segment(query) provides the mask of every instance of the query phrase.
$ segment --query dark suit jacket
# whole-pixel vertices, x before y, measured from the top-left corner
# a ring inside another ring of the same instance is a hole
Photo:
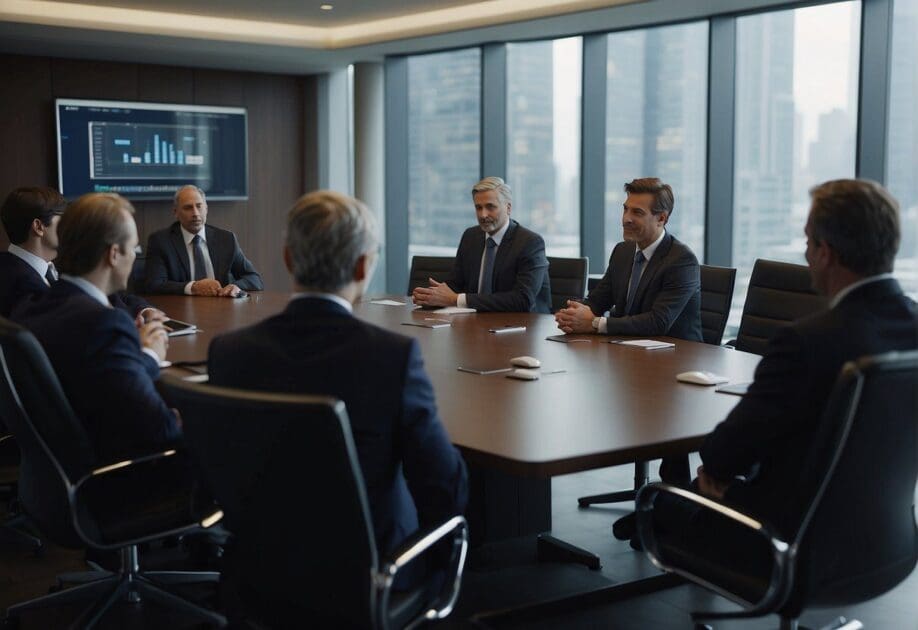
[[[432,386],[424,370],[417,342],[412,339],[398,335],[355,319],[340,305],[322,298],[305,297],[293,300],[284,312],[251,327],[214,338],[209,351],[210,384],[277,392],[331,395],[342,400],[346,406],[367,491],[377,544],[381,553],[390,552],[421,526],[426,528],[463,511],[467,500],[466,467],[438,419]]]
[[[891,351],[918,348],[918,308],[902,291],[896,280],[888,279],[869,283],[852,291],[835,307],[799,321],[779,331],[769,343],[748,392],[729,415],[704,442],[701,453],[706,472],[718,479],[730,480],[739,475],[749,476],[746,482],[735,482],[727,489],[726,500],[768,521],[789,536],[797,515],[787,513],[786,507],[803,470],[815,431],[826,401],[844,362],[864,356]]]
[[[122,310],[103,306],[71,282],[59,281],[38,299],[19,304],[12,318],[31,330],[43,347],[78,418],[83,422],[100,463],[108,463],[172,445],[181,436],[174,416],[155,389],[154,382],[159,373],[158,363],[141,349],[138,332],[130,316]]]
[[[493,293],[485,295],[478,294],[478,286],[486,235],[478,226],[467,228],[460,241],[453,270],[447,282],[451,289],[457,293],[466,293],[467,306],[480,311],[529,312],[550,313],[551,296],[544,242],[541,236],[519,225],[518,221],[512,220],[497,250],[495,258],[493,282]]]
[[[175,222],[170,227],[152,234],[148,239],[147,256],[145,265],[146,277],[146,290],[153,293],[183,294],[185,285],[191,281],[189,258],[179,223]],[[222,285],[233,284],[244,290],[262,290],[264,287],[262,279],[252,264],[244,255],[233,233],[210,225],[205,225],[207,247],[213,267],[215,277]]]
[[[625,313],[628,289],[636,248],[634,242],[619,242],[613,250],[604,277],[588,295],[586,303],[597,316],[610,311],[607,321],[607,333],[613,335],[656,336],[665,335],[693,341],[702,341],[700,305],[700,266],[692,250],[667,232],[644,269],[637,289],[631,314]]]
[[[47,292],[49,288],[42,277],[27,263],[20,258],[8,252],[0,252],[0,316],[9,318],[14,308],[20,301]]]
[[[35,270],[20,258],[7,252],[0,252],[0,316],[9,318],[15,306],[20,302],[26,299],[36,299],[48,292],[49,287]],[[134,317],[142,310],[151,306],[147,301],[140,297],[126,292],[119,292],[108,297],[110,302],[114,307],[124,310]]]

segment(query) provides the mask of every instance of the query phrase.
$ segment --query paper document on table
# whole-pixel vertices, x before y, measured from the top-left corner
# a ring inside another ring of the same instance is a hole
[[[438,309],[432,311],[433,313],[444,314],[462,314],[475,313],[477,309],[471,308],[466,308],[460,307],[451,306]]]
[[[369,301],[372,304],[382,305],[389,306],[404,306],[407,304],[404,302],[400,302],[396,300],[386,299],[377,299]]]
[[[646,339],[640,339],[636,340],[615,340],[608,342],[623,345],[641,347],[649,350],[654,349],[660,349],[674,347],[676,344],[668,342]]]

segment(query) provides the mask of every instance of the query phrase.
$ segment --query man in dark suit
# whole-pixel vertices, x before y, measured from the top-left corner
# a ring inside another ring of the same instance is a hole
[[[918,309],[891,274],[900,239],[898,204],[881,185],[865,180],[837,180],[822,184],[811,191],[812,203],[806,227],[806,256],[815,289],[829,298],[828,309],[784,327],[770,340],[746,395],[706,439],[700,451],[703,462],[694,485],[701,494],[720,500],[773,525],[782,536],[792,536],[799,517],[791,500],[808,460],[817,426],[831,391],[844,363],[863,356],[918,348]],[[728,536],[721,521],[713,521],[695,510],[679,509],[679,502],[666,501],[660,513],[665,534],[711,548]],[[886,430],[878,423],[876,431]]]
[[[67,201],[54,189],[41,187],[16,188],[7,196],[0,211],[0,217],[10,242],[9,251],[0,253],[0,315],[8,317],[17,303],[25,298],[46,292],[57,276],[51,262],[57,255],[58,245],[57,226]]]
[[[543,238],[511,219],[512,201],[510,187],[500,177],[487,177],[473,187],[472,194],[479,225],[466,230],[460,241],[453,270],[448,280],[444,284],[429,278],[429,287],[417,287],[412,294],[415,303],[424,306],[455,306],[473,308],[480,311],[533,312],[550,313],[551,300],[547,261]]]
[[[100,464],[116,461],[170,446],[179,438],[180,432],[176,417],[166,406],[153,386],[159,372],[159,361],[165,358],[168,339],[162,323],[158,318],[137,328],[128,313],[111,306],[107,297],[124,289],[131,271],[138,241],[132,205],[116,194],[87,194],[73,202],[59,223],[58,263],[62,278],[39,298],[21,303],[14,311],[13,318],[31,330],[43,347],[77,416],[84,424]]]
[[[175,192],[173,210],[176,221],[169,227],[154,233],[148,239],[146,266],[146,289],[152,293],[158,293],[234,297],[244,295],[244,291],[264,289],[262,278],[244,255],[233,232],[206,225],[208,207],[204,192],[196,186],[188,185]]]
[[[378,243],[372,214],[361,202],[337,193],[322,191],[304,195],[289,212],[284,259],[298,293],[284,312],[251,327],[214,338],[209,351],[210,384],[250,389],[335,396],[345,402],[365,483],[379,552],[390,552],[420,527],[431,526],[463,511],[467,498],[466,468],[438,418],[432,386],[426,374],[417,341],[363,322],[352,315],[352,304],[360,298],[369,283],[375,263]],[[348,541],[325,541],[333,545]]]
[[[42,187],[22,187],[10,192],[0,210],[0,217],[11,243],[7,252],[0,253],[0,316],[9,317],[18,302],[37,297],[47,292],[58,279],[58,273],[52,262],[57,256],[58,243],[57,226],[66,204],[65,200],[54,188]],[[123,309],[136,318],[139,325],[153,318],[165,319],[165,315],[140,297],[121,291],[110,296],[110,301],[114,307]]]
[[[674,198],[671,187],[656,178],[634,179],[625,185],[626,199],[623,205],[622,223],[624,240],[613,249],[605,275],[583,303],[571,301],[555,315],[559,328],[566,333],[597,333],[615,335],[670,336],[693,341],[702,341],[700,306],[700,266],[692,250],[666,231],[665,226],[673,210]]]

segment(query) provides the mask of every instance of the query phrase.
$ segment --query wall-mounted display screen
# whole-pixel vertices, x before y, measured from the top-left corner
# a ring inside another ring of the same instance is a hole
[[[58,187],[64,196],[70,198],[89,192],[115,192],[131,199],[168,199],[183,185],[194,184],[204,190],[209,199],[247,199],[247,114],[244,108],[86,100],[58,99],[56,103],[58,174]]]

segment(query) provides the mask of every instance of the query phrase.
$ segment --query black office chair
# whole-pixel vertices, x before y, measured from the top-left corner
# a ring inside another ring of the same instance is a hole
[[[703,341],[716,346],[720,344],[729,314],[735,282],[736,270],[731,268],[701,265],[701,313]],[[593,505],[633,501],[636,497],[638,490],[649,481],[649,464],[645,461],[635,462],[634,487],[631,489],[586,496],[578,498],[578,507],[586,507]]]
[[[455,263],[455,257],[425,256],[413,256],[410,269],[407,295],[411,295],[414,289],[420,286],[427,287],[429,277],[441,282],[445,281],[452,271]]]
[[[228,611],[231,619],[276,627],[300,627],[305,618],[317,627],[402,628],[449,615],[457,599],[468,543],[466,519],[457,516],[409,541],[393,557],[379,560],[362,476],[344,404],[330,397],[254,392],[189,383],[170,375],[162,376],[163,396],[181,411],[186,439],[218,501],[226,511],[226,522],[235,537],[227,550],[224,574],[230,599],[240,602],[240,609]],[[425,583],[406,592],[393,591],[393,584],[411,561],[429,558],[428,549],[448,558],[444,587],[430,594]]]
[[[142,294],[146,292],[145,260],[146,256],[145,253],[141,253],[136,256],[129,278],[127,289],[129,293],[138,294]]]
[[[815,292],[811,284],[811,277],[807,266],[757,259],[753,268],[737,338],[729,343],[737,349],[762,355],[768,343],[777,330],[805,316],[826,308],[829,300]]]
[[[141,596],[219,627],[227,623],[223,616],[171,593],[164,585],[219,581],[218,572],[140,571],[138,559],[138,545],[161,538],[180,535],[208,527],[219,521],[223,514],[210,503],[192,501],[188,470],[181,454],[173,450],[97,467],[91,443],[68,403],[50,363],[35,338],[26,330],[0,317],[0,414],[17,440],[21,453],[19,496],[23,510],[49,540],[66,547],[120,552],[121,566],[118,572],[97,570],[60,578],[80,585],[9,607],[2,622],[8,627],[15,625],[20,614],[28,610],[88,601],[92,603],[74,623],[74,627],[91,628],[122,596],[135,603]]]
[[[848,605],[876,597],[905,579],[918,561],[918,537],[914,509],[918,457],[918,350],[867,357],[847,363],[842,369],[812,442],[807,467],[793,492],[787,492],[790,523],[797,523],[792,536],[782,540],[769,524],[694,493],[665,484],[650,484],[638,496],[638,528],[643,543],[655,565],[683,576],[749,608],[738,612],[693,612],[696,621],[780,614],[783,628],[797,628],[797,619],[805,607]],[[720,551],[721,561],[711,559],[712,546],[687,548],[687,544],[656,533],[653,521],[655,499],[664,494],[674,495],[716,515],[726,525],[749,534],[750,545],[758,543],[765,566],[771,564],[771,575],[750,573],[743,567],[729,566],[729,549]]]
[[[19,455],[18,448],[12,435],[3,433],[7,428],[0,422],[0,499],[6,501],[8,514],[0,524],[0,546],[7,546],[24,547],[38,554],[43,550],[43,541],[28,531],[29,523],[28,519],[19,507],[18,494]]]
[[[700,265],[701,315],[703,341],[708,344],[720,345],[728,318],[733,297],[736,273],[736,269],[706,265]]]
[[[548,272],[551,289],[551,305],[552,313],[564,307],[567,299],[572,297],[581,298],[585,296],[589,269],[589,261],[588,257],[570,258],[548,257],[549,268]]]

